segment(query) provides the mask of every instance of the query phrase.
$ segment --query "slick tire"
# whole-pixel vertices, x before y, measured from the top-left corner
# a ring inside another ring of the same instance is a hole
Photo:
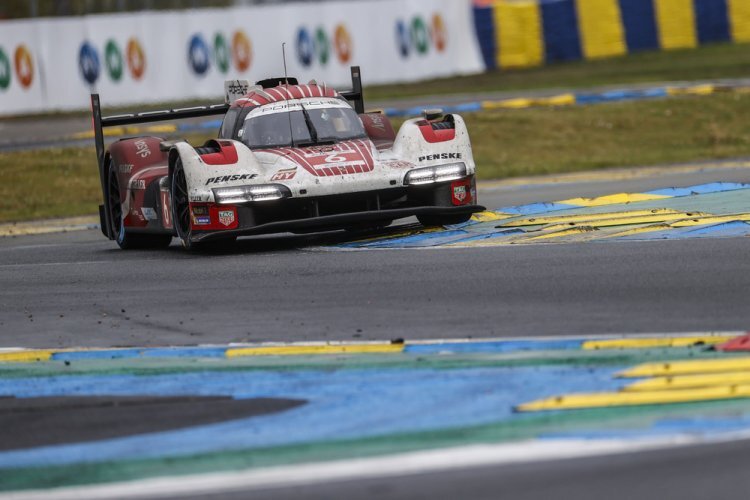
[[[171,182],[171,204],[172,218],[177,236],[185,249],[194,250],[196,245],[192,240],[192,227],[187,182],[183,166],[181,160],[177,159],[172,175]]]
[[[108,188],[107,195],[107,201],[109,210],[110,218],[109,222],[116,241],[120,248],[125,250],[140,249],[157,249],[169,247],[172,239],[171,235],[134,233],[127,231],[123,222],[124,216],[123,212],[119,179],[117,172],[111,160],[110,160],[107,171],[107,184]]]

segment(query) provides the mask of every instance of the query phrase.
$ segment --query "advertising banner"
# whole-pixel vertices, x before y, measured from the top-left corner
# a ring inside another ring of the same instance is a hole
[[[89,105],[89,93],[99,92],[105,106],[203,98],[217,100],[222,97],[224,80],[239,78],[253,81],[283,75],[282,43],[285,47],[288,73],[305,82],[312,79],[342,88],[350,85],[349,66],[360,65],[365,84],[394,83],[481,72],[485,69],[476,37],[470,0],[366,0],[355,2],[328,2],[197,10],[149,12],[65,18],[0,22],[0,114],[9,115],[44,111],[86,109]]]

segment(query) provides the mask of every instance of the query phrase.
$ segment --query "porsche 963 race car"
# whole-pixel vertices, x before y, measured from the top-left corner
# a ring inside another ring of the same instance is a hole
[[[97,156],[104,203],[99,207],[103,235],[115,240],[122,249],[167,247],[176,235],[188,249],[212,242],[232,240],[239,236],[279,232],[299,233],[388,226],[393,220],[415,215],[423,225],[455,224],[465,221],[484,207],[477,205],[474,162],[467,128],[459,115],[425,111],[422,118],[408,119],[396,134],[387,116],[378,112],[365,112],[359,67],[352,67],[352,90],[340,91],[314,81],[300,86],[294,78],[272,78],[252,86],[240,80],[225,83],[225,104],[191,108],[102,117],[99,96],[91,95]],[[183,140],[169,141],[149,136],[120,139],[104,149],[103,127],[208,116],[225,115],[217,138],[196,147]]]

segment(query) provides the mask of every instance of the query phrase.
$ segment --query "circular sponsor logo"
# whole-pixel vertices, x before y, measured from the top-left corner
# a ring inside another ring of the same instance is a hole
[[[230,55],[228,46],[225,38],[222,33],[216,33],[214,40],[214,55],[217,67],[222,73],[226,73],[229,69]]]
[[[297,54],[300,64],[305,67],[309,67],[312,63],[315,50],[313,41],[308,31],[304,28],[299,28],[297,35],[297,41],[296,45],[297,49]]]
[[[234,33],[232,40],[232,56],[235,67],[238,71],[243,72],[249,69],[252,59],[252,45],[250,39],[243,31],[239,30]]]
[[[438,52],[442,52],[445,50],[447,42],[447,33],[445,24],[441,15],[437,13],[432,16],[432,24],[431,29],[432,41],[434,46]]]
[[[97,81],[100,71],[99,57],[95,48],[87,41],[81,45],[79,52],[79,68],[82,76],[86,82],[92,85]]]
[[[18,79],[23,88],[29,88],[33,82],[34,72],[33,60],[30,52],[24,44],[16,48],[14,57],[15,69]]]
[[[0,89],[4,90],[8,88],[10,84],[11,80],[11,71],[10,62],[5,52],[1,46],[0,48]]]
[[[105,66],[110,77],[113,81],[117,82],[121,79],[123,70],[123,58],[120,50],[114,40],[110,39],[106,44],[105,49]]]
[[[428,52],[430,39],[427,28],[424,21],[421,17],[418,16],[413,18],[411,25],[411,36],[413,45],[419,54],[425,54]]]
[[[202,75],[206,73],[210,65],[210,53],[207,45],[200,34],[195,34],[190,38],[188,49],[188,62],[193,71],[198,75]]]
[[[396,40],[398,49],[401,56],[405,58],[409,55],[411,46],[411,35],[409,30],[403,20],[398,20],[396,26]]]
[[[352,53],[352,41],[349,32],[343,24],[339,24],[335,29],[334,42],[338,59],[343,65],[350,61]]]
[[[317,58],[321,65],[326,65],[329,59],[330,55],[330,45],[328,37],[323,27],[319,27],[316,31],[315,46],[315,51]]]
[[[126,52],[127,50],[127,57],[128,67],[132,77],[136,80],[140,80],[145,72],[146,66],[146,59],[145,54],[140,44],[136,38],[131,38],[128,42]]]
[[[437,52],[445,52],[448,42],[447,27],[442,16],[438,13],[434,13],[429,19],[429,24],[425,22],[424,18],[418,15],[413,17],[409,23],[397,19],[396,26],[396,47],[402,58],[407,58],[413,53],[423,56],[428,54],[432,48]]]

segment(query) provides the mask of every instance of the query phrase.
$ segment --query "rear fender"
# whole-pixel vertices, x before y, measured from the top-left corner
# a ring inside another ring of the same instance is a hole
[[[145,229],[152,226],[156,228],[160,227],[158,206],[159,192],[159,180],[167,174],[168,168],[167,164],[168,160],[167,153],[160,151],[159,144],[163,139],[149,136],[125,139],[111,145],[108,152],[109,157],[118,177],[121,201],[125,227],[132,228]]]
[[[396,134],[389,119],[385,114],[376,112],[369,112],[371,113],[359,114],[360,118],[364,126],[366,133],[377,149],[381,150],[391,148],[396,138]]]

